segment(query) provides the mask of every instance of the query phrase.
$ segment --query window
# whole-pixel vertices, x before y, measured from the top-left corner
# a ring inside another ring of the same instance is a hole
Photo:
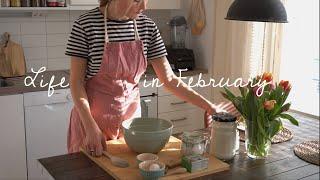
[[[319,0],[298,1],[294,0],[286,0],[286,7],[289,23],[283,24],[282,42],[281,57],[279,72],[273,72],[278,74],[280,80],[289,80],[293,87],[287,101],[292,103],[291,109],[316,116],[319,116]],[[249,64],[250,68],[250,76],[252,77],[268,69],[272,69],[278,71],[271,65],[278,62],[266,62],[269,61],[274,61],[267,54],[273,50],[263,43],[270,42],[269,37],[274,37],[274,33],[270,36],[268,31],[270,27],[263,23],[254,22],[252,25],[252,36],[250,60]],[[269,67],[264,67],[267,63]]]
[[[288,0],[286,5],[289,21],[289,23],[284,26],[282,54],[280,69],[280,79],[287,79],[291,81],[293,87],[289,99],[292,103],[292,109],[312,115],[319,116],[319,0],[298,1],[292,0]]]

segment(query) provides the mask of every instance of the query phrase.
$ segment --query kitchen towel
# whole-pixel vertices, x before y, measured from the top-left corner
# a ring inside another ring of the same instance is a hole
[[[204,4],[203,0],[192,0],[191,5],[189,12],[189,16],[188,20],[190,25],[192,34],[195,35],[201,35],[202,31],[205,27],[206,23],[206,16],[205,11]]]
[[[23,49],[20,45],[10,40],[10,34],[5,32],[2,36],[0,43],[0,76],[5,77],[11,77],[22,76],[26,74],[26,66],[24,54]]]

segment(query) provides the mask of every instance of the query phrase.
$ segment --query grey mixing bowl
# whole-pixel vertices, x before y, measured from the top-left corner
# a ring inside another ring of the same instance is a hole
[[[130,119],[122,122],[122,127],[125,141],[129,148],[135,152],[140,153],[157,153],[161,151],[169,140],[172,133],[173,126],[172,122],[167,120],[155,118],[133,118],[135,119]]]

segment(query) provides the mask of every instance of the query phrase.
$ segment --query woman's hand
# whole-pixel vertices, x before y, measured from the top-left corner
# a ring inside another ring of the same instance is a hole
[[[232,115],[237,117],[241,116],[241,115],[233,105],[231,102],[222,102],[218,104],[212,104],[210,108],[208,109],[207,110],[204,115],[204,122],[205,128],[211,127],[213,120],[212,115],[213,115],[217,113],[226,112],[232,114]]]
[[[96,157],[102,156],[103,151],[104,151],[107,149],[106,140],[104,136],[104,135],[99,128],[93,128],[95,129],[88,131],[84,140],[84,147],[87,152],[88,153],[93,156],[98,156]]]

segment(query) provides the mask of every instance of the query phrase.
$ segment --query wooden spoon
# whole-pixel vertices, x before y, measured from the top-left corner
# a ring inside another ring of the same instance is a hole
[[[119,157],[111,155],[111,154],[105,151],[103,151],[103,155],[104,155],[110,159],[112,164],[116,166],[121,168],[125,168],[129,166],[129,163],[125,160]]]

